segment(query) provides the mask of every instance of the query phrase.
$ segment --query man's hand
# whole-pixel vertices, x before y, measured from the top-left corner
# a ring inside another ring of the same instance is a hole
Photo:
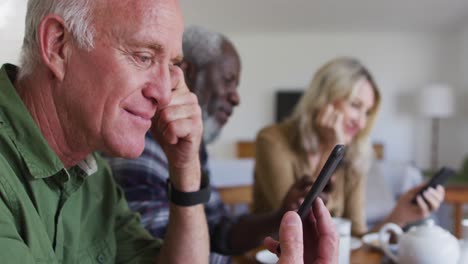
[[[185,83],[182,71],[177,67],[173,67],[173,81],[176,85],[172,90],[172,99],[170,104],[158,110],[153,119],[153,123],[150,130],[153,136],[162,147],[168,159],[172,184],[180,191],[194,191],[198,190],[200,183],[200,176],[198,172],[200,171],[199,158],[199,148],[201,140],[202,130],[202,125],[201,110],[196,95],[190,92]],[[187,177],[188,174],[192,177]],[[198,177],[193,177],[198,174]]]
[[[201,110],[196,96],[189,91],[184,81],[182,71],[177,67],[172,67],[172,81],[175,85],[172,90],[172,100],[168,105],[158,109],[150,129],[153,136],[161,146],[168,159],[170,177],[172,186],[179,191],[186,192],[198,191],[200,187],[201,173],[200,167],[199,152],[202,130]],[[159,253],[157,263],[186,263],[188,259],[194,263],[208,263],[209,255],[209,239],[207,223],[203,205],[185,206],[178,206],[171,203],[167,230],[163,247]]]
[[[279,264],[299,264],[308,263],[323,264],[338,263],[338,257],[339,241],[330,214],[324,205],[322,200],[319,197],[314,203],[309,215],[303,226],[300,217],[294,212],[289,212],[285,214],[281,223],[279,235],[280,240],[279,242],[269,237],[265,239],[265,245],[271,252],[279,254]],[[277,253],[276,249],[281,242],[281,252]]]

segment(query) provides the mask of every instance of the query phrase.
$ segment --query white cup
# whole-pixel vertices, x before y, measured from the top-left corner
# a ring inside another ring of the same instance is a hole
[[[468,241],[468,219],[463,219],[461,223],[462,227],[462,236],[461,238],[466,241]]]
[[[351,248],[350,249],[351,238],[351,221],[347,219],[336,217],[334,217],[333,220],[335,227],[340,239],[339,240],[339,264],[349,264],[350,262],[350,254]]]

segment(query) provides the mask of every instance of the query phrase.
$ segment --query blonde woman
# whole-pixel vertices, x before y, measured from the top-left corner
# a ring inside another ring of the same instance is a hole
[[[352,222],[352,233],[357,236],[367,231],[364,210],[365,176],[368,169],[371,156],[371,146],[369,140],[369,134],[375,120],[380,104],[380,93],[378,87],[369,71],[355,58],[341,57],[328,62],[317,71],[309,87],[304,94],[290,117],[281,123],[264,128],[257,134],[256,147],[256,157],[253,211],[258,212],[267,212],[275,210],[281,206],[282,201],[292,185],[300,185],[304,187],[301,192],[295,193],[297,197],[303,197],[326,160],[333,147],[337,144],[345,144],[348,149],[344,160],[333,176],[322,195],[328,208],[333,216],[349,218]],[[427,216],[430,207],[433,209],[438,208],[443,197],[443,191],[432,189],[428,199],[429,206],[419,197],[418,206],[408,205],[397,207],[399,213],[408,209],[413,210],[418,218]]]

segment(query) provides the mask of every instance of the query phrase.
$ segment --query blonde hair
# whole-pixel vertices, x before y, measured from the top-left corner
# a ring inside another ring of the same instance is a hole
[[[371,85],[374,92],[374,104],[370,110],[365,128],[358,133],[355,138],[349,145],[345,159],[353,168],[358,170],[367,169],[371,152],[369,138],[369,134],[375,120],[380,104],[380,95],[378,87],[369,71],[357,59],[348,57],[340,57],[330,61],[320,68],[315,74],[313,79],[291,115],[286,122],[292,122],[297,130],[292,135],[291,141],[294,147],[304,154],[314,154],[318,152],[319,144],[319,137],[315,122],[316,117],[319,111],[328,104],[340,99],[350,99],[356,89],[358,83],[363,80],[367,80]]]

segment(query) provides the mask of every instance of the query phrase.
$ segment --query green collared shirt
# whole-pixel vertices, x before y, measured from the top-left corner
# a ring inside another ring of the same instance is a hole
[[[123,193],[113,180],[109,167],[98,154],[93,154],[78,165],[69,169],[64,168],[63,164],[47,143],[12,84],[18,69],[12,65],[5,64],[0,70],[0,257],[1,263],[121,263],[154,263],[162,241],[153,239],[140,225],[139,217],[129,210]]]

